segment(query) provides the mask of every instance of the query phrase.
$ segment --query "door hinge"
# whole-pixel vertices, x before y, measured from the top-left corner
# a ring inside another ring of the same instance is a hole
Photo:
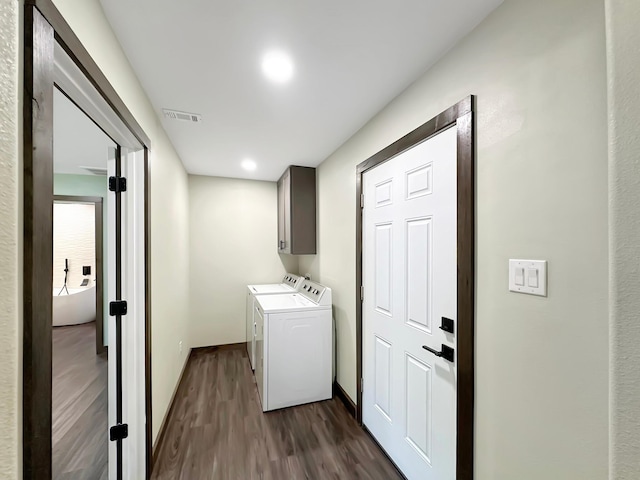
[[[363,392],[363,378],[361,378],[360,385],[360,390],[362,394]]]
[[[119,424],[110,428],[110,441],[116,441],[124,439],[128,437],[128,424]]]
[[[360,207],[363,208],[364,208],[364,194],[361,194],[360,197]]]
[[[360,290],[360,297],[362,303],[364,300],[364,287],[365,286],[361,285]]]
[[[122,300],[120,301],[114,301],[109,303],[109,316],[123,316],[127,314],[127,301]]]
[[[109,190],[116,193],[125,192],[127,189],[127,182],[125,177],[121,177],[111,176],[109,179]]]

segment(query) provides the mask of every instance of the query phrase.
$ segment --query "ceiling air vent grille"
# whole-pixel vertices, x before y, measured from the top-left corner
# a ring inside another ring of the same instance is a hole
[[[163,113],[166,118],[171,120],[186,121],[184,122],[202,123],[202,115],[198,114],[166,109],[163,109]]]

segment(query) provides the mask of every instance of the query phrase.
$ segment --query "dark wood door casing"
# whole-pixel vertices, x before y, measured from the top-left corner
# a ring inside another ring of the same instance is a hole
[[[356,335],[357,402],[356,417],[362,426],[362,371],[363,356],[361,287],[363,283],[363,224],[361,200],[363,191],[363,173],[393,158],[403,152],[449,128],[457,128],[457,306],[457,402],[456,479],[461,480],[473,480],[474,471],[475,342],[475,187],[475,96],[469,96],[417,128],[358,165],[356,171]]]
[[[51,446],[52,344],[53,234],[53,139],[51,129],[53,122],[53,90],[54,30],[37,9],[25,7],[24,16],[25,41],[24,46],[24,92],[23,111],[24,171],[23,324],[23,475],[26,479],[51,479],[52,450]]]
[[[23,363],[22,428],[23,444],[22,467],[24,480],[50,480],[52,473],[51,419],[52,407],[52,346],[53,222],[53,138],[54,46],[58,42],[143,146],[145,155],[145,270],[146,274],[145,295],[146,310],[145,315],[146,348],[145,356],[147,472],[145,476],[150,477],[152,466],[151,443],[151,371],[150,280],[149,163],[148,150],[151,146],[150,140],[51,0],[25,0],[24,12],[23,131],[24,232],[23,251]]]

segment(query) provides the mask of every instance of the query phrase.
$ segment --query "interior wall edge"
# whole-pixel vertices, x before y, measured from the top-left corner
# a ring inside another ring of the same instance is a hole
[[[22,279],[22,174],[21,170],[22,146],[22,125],[23,45],[22,38],[23,2],[16,0],[1,0],[0,5],[0,56],[3,60],[0,78],[0,182],[0,261],[0,340],[3,344],[0,354],[0,478],[15,479],[22,477]]]
[[[640,140],[638,136],[638,112],[640,108],[640,88],[637,82],[640,72],[637,47],[640,43],[640,33],[636,27],[640,22],[640,4],[632,0],[606,0],[607,64],[609,174],[609,417],[609,478],[613,480],[638,478],[640,474],[640,376],[637,369],[640,364],[640,316],[640,301],[637,288],[640,279],[637,264],[640,254],[640,210],[640,197],[638,163],[640,156]]]

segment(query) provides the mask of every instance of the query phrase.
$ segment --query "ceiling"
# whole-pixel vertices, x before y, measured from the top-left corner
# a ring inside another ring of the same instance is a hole
[[[105,13],[159,116],[188,173],[275,181],[289,164],[317,166],[487,16],[503,0],[403,0],[399,1],[343,0],[306,1],[296,0],[101,0]],[[279,49],[288,53],[294,61],[294,77],[288,84],[275,84],[265,78],[261,70],[261,58],[269,49]],[[162,118],[162,107],[203,115],[200,124]],[[239,165],[248,157],[257,163],[256,171],[247,172]]]
[[[81,166],[106,169],[109,148],[113,148],[117,145],[77,107],[63,94],[58,90],[54,88],[54,117],[53,121],[54,173],[92,175],[86,170]]]

